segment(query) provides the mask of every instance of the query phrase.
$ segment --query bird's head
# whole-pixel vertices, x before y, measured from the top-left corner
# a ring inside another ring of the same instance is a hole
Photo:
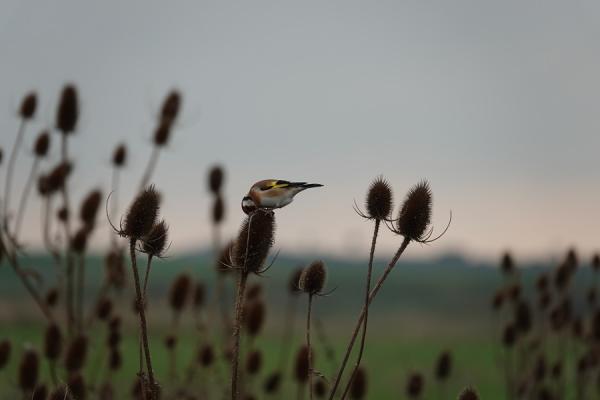
[[[250,196],[245,196],[242,200],[241,205],[243,212],[248,215],[255,211],[258,208],[255,203]]]

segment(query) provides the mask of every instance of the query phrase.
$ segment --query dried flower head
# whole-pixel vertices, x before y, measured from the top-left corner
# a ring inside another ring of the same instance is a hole
[[[215,359],[215,356],[214,351],[212,346],[207,344],[203,346],[200,350],[198,357],[198,362],[199,360],[200,365],[206,368],[210,367],[213,363]]]
[[[409,398],[414,399],[419,398],[423,392],[424,386],[424,378],[422,374],[418,373],[411,373],[408,378],[406,388],[406,392]]]
[[[35,92],[30,92],[23,98],[20,109],[19,114],[23,120],[27,120],[33,118],[37,107],[37,96]]]
[[[450,351],[445,351],[440,354],[436,364],[435,375],[439,381],[443,381],[447,380],[451,373],[452,369],[452,359]]]
[[[505,294],[503,290],[499,289],[495,293],[492,299],[492,307],[495,311],[499,310],[502,306],[504,302],[504,300]]]
[[[235,245],[233,254],[235,266],[242,269],[246,273],[261,273],[263,265],[268,255],[270,249],[274,241],[275,223],[274,212],[260,209],[246,218],[241,228]]]
[[[473,388],[469,387],[466,387],[461,393],[459,397],[459,400],[479,400],[479,397],[477,393]]]
[[[87,337],[81,335],[74,338],[68,347],[67,352],[65,358],[65,366],[66,370],[72,373],[77,371],[81,369],[85,363],[87,355],[88,347],[88,342]]]
[[[63,188],[67,178],[68,178],[73,168],[71,163],[67,161],[60,163],[55,167],[46,175],[47,179],[48,191],[50,194],[55,192]]]
[[[179,113],[181,106],[181,96],[180,92],[176,90],[172,90],[167,96],[164,101],[161,109],[160,118],[160,122],[168,125],[172,125],[175,121]]]
[[[47,359],[54,361],[58,359],[61,354],[63,346],[63,339],[61,331],[58,325],[51,323],[47,328],[45,333],[44,344],[44,354]]]
[[[500,266],[501,264],[501,269],[505,275],[511,275],[514,273],[515,269],[515,265],[512,257],[510,253],[509,252],[505,252],[502,256]]]
[[[268,394],[273,394],[277,392],[281,384],[281,373],[276,371],[275,371],[268,376],[264,383],[263,388],[265,393]]]
[[[594,254],[592,258],[591,265],[594,271],[596,271],[596,272],[600,270],[600,254],[596,253],[597,254]]]
[[[113,330],[108,334],[107,341],[108,348],[115,349],[120,345],[122,337],[119,331]]]
[[[77,90],[74,85],[68,84],[63,88],[60,99],[56,119],[56,128],[64,134],[72,133],[75,129],[79,114],[79,104]]]
[[[531,330],[532,324],[532,314],[528,303],[523,300],[518,302],[515,311],[515,323],[516,327],[520,332],[525,334]]]
[[[139,240],[150,233],[155,224],[158,214],[160,201],[160,197],[153,184],[140,193],[136,198],[130,207],[128,212],[125,217],[124,228],[121,234],[131,239]]]
[[[113,304],[109,297],[103,296],[105,297],[100,298],[96,304],[95,311],[97,318],[104,321],[109,318],[113,308]]]
[[[60,222],[65,223],[69,220],[69,210],[65,207],[67,206],[63,206],[57,210],[57,217]]]
[[[40,174],[37,181],[37,186],[38,194],[42,197],[44,197],[50,194],[49,182],[47,176],[44,174]]]
[[[125,145],[126,144],[119,144],[115,149],[113,155],[112,162],[114,167],[120,168],[124,166],[126,162],[127,158],[127,149]]]
[[[122,250],[118,249],[111,249],[107,254],[105,258],[105,278],[108,284],[118,289],[122,289],[124,287],[126,280],[126,272],[124,255]]]
[[[221,194],[219,194],[215,197],[212,210],[212,220],[215,225],[221,224],[223,222],[225,215],[225,206],[223,198]]]
[[[109,366],[110,370],[115,371],[120,369],[122,365],[122,356],[119,350],[114,348],[112,348],[109,354]]]
[[[188,299],[192,284],[192,279],[188,273],[182,273],[176,277],[171,286],[169,294],[169,304],[174,313],[179,314],[186,304]]]
[[[515,343],[517,339],[517,332],[515,326],[511,324],[508,324],[504,329],[502,340],[505,347],[511,348]]]
[[[313,295],[321,293],[325,284],[327,273],[325,265],[321,260],[312,262],[308,267],[306,267],[303,271],[299,281],[299,286],[301,290],[310,295]]]
[[[81,205],[80,212],[80,219],[85,225],[88,229],[92,229],[95,225],[96,217],[98,212],[102,197],[102,192],[96,189],[90,192],[84,199]]]
[[[213,195],[218,196],[221,192],[222,187],[224,179],[224,170],[220,165],[215,165],[209,170],[208,179],[208,186],[209,190]]]
[[[86,251],[88,235],[89,231],[86,227],[81,227],[75,234],[71,239],[70,248],[76,253],[81,255]]]
[[[155,131],[153,140],[155,145],[161,147],[167,144],[170,137],[171,131],[171,125],[162,121],[157,127]]]
[[[49,288],[45,296],[45,300],[46,304],[50,307],[54,307],[57,303],[59,299],[59,292],[57,288]]]
[[[168,233],[168,227],[164,220],[162,220],[153,226],[150,232],[143,238],[142,245],[142,250],[147,254],[156,257],[162,257],[167,247]]]
[[[250,352],[247,356],[246,363],[246,370],[249,375],[253,375],[257,374],[260,370],[262,366],[262,354],[259,350],[255,350]]]
[[[299,350],[296,356],[295,365],[295,374],[294,376],[297,382],[302,384],[307,382],[309,374],[309,364],[308,360],[309,356],[309,350],[307,346],[303,345]],[[313,356],[314,359],[314,353]]]
[[[256,336],[260,331],[264,323],[266,311],[266,307],[262,301],[256,301],[256,300],[247,304],[244,319],[244,323],[248,334],[252,337]]]
[[[23,354],[21,361],[19,365],[19,371],[18,380],[20,389],[24,392],[28,392],[32,391],[35,387],[38,381],[39,371],[39,357],[36,351],[32,349],[27,349]]]
[[[85,381],[81,373],[77,373],[70,375],[67,384],[70,394],[73,399],[84,400],[86,397],[86,386]]]
[[[392,210],[392,203],[393,199],[391,187],[387,181],[382,177],[378,177],[372,182],[367,194],[366,203],[367,216],[372,219],[380,220],[384,220],[388,218]]]
[[[171,334],[166,336],[164,341],[165,347],[169,350],[173,350],[175,347],[177,343],[177,337],[174,335]]]
[[[367,377],[365,369],[360,366],[356,371],[351,385],[350,392],[350,398],[354,400],[360,400],[366,398],[367,386]]]
[[[396,232],[408,239],[419,242],[423,242],[429,239],[427,231],[430,223],[432,202],[432,196],[428,181],[422,181],[409,190],[398,216]]]
[[[246,302],[250,302],[256,300],[257,300],[261,297],[263,290],[262,286],[260,283],[256,282],[248,286],[247,291],[246,289],[245,300]]]
[[[5,340],[0,341],[0,370],[1,370],[7,365],[9,360],[10,360],[11,348],[11,343],[7,339],[3,339]]]
[[[50,142],[50,136],[48,131],[42,131],[38,136],[35,142],[34,147],[34,153],[37,157],[42,158],[46,156],[49,148]]]

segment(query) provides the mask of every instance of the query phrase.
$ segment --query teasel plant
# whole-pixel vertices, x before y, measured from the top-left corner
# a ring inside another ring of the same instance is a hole
[[[342,399],[346,398],[351,387],[356,372],[360,366],[364,350],[367,332],[368,318],[368,306],[371,287],[372,270],[377,238],[381,222],[389,221],[393,206],[393,197],[392,190],[388,182],[382,177],[378,177],[372,183],[368,191],[366,201],[366,213],[360,210],[355,203],[355,210],[359,216],[365,219],[374,221],[374,228],[369,256],[364,303],[365,309],[365,316],[362,325],[362,331],[358,353],[354,368],[350,378],[342,395]]]
[[[110,195],[112,198],[112,206],[109,215],[111,219],[115,219],[118,213],[119,201],[119,184],[121,171],[127,164],[127,158],[128,154],[126,145],[122,142],[114,149],[111,162],[112,166],[111,183],[111,190]],[[115,248],[118,247],[117,238],[110,229],[111,248]]]
[[[308,295],[308,302],[306,322],[306,346],[308,350],[308,375],[309,397],[312,400],[313,398],[313,377],[315,374],[312,356],[311,331],[311,317],[313,297],[316,295],[320,296],[324,295],[323,290],[327,275],[327,271],[325,265],[322,261],[315,261],[303,270],[299,280],[299,286],[302,291]]]
[[[432,194],[428,182],[424,180],[412,187],[407,195],[396,219],[386,224],[393,233],[403,237],[402,243],[378,280],[370,292],[367,304],[363,305],[339,369],[335,377],[328,400],[333,400],[359,333],[369,306],[378,293],[387,278],[408,246],[412,242],[424,244],[431,243],[442,237],[447,231],[451,223],[452,217],[451,212],[448,224],[438,236],[433,237],[433,229],[430,225],[432,201]]]
[[[240,337],[241,325],[243,320],[245,292],[248,278],[250,274],[262,275],[273,264],[263,267],[274,241],[275,225],[275,214],[269,210],[257,209],[245,219],[239,232],[238,237],[232,249],[231,259],[232,263],[229,267],[236,271],[238,278],[235,308],[235,316],[232,335],[231,383],[231,399],[235,400],[240,398],[239,383]]]
[[[170,332],[165,339],[165,345],[169,354],[170,363],[169,364],[169,373],[171,381],[176,382],[177,378],[176,348],[178,341],[178,334],[181,316],[185,307],[189,302],[193,288],[193,282],[192,277],[186,272],[180,274],[174,279],[169,292],[169,304],[173,316],[173,320],[171,324]]]
[[[129,250],[136,294],[136,307],[140,322],[140,341],[143,347],[144,358],[140,357],[140,372],[139,376],[144,393],[149,392],[152,400],[158,399],[159,388],[153,370],[150,350],[148,338],[148,331],[144,299],[140,277],[137,265],[136,246],[139,242],[143,243],[156,225],[159,211],[160,196],[152,185],[140,192],[131,205],[125,217],[123,226],[117,228],[109,221],[115,232],[129,240]],[[147,384],[142,368],[144,360],[149,381]]]
[[[299,349],[296,354],[294,366],[294,378],[296,382],[297,386],[297,399],[300,400],[304,399],[305,388],[309,379],[310,374],[309,367],[309,358],[314,359],[314,354],[313,349],[309,349],[306,345],[302,345]]]

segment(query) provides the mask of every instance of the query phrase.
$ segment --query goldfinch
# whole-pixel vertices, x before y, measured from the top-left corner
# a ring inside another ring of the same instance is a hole
[[[270,179],[268,180],[262,180],[254,184],[250,189],[248,193],[243,199],[241,205],[244,213],[249,214],[258,209],[272,209],[281,208],[291,203],[295,195],[308,188],[321,187],[324,185],[318,184],[311,184],[304,182],[291,182],[283,180]]]

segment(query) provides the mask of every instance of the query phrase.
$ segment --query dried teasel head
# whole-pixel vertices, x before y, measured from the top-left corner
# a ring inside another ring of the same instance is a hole
[[[81,227],[75,234],[71,239],[71,243],[70,244],[71,250],[77,254],[81,254],[85,253],[87,247],[87,243],[89,231],[86,227]]]
[[[160,196],[152,184],[140,193],[136,198],[130,207],[125,217],[124,226],[120,234],[134,240],[139,240],[150,233],[155,224],[158,215],[160,200]]]
[[[368,191],[365,206],[366,204],[367,216],[368,218],[378,220],[384,220],[388,219],[392,211],[393,201],[393,197],[391,187],[388,182],[382,177],[377,177],[371,184]]]
[[[39,366],[40,362],[38,354],[34,349],[28,349],[23,353],[19,367],[18,381],[20,389],[24,392],[29,392],[33,390],[38,382],[39,372]]]
[[[360,366],[356,371],[351,385],[350,392],[350,398],[354,400],[360,400],[366,398],[367,386],[367,377],[365,369]]]
[[[114,348],[112,348],[109,354],[109,366],[110,370],[115,371],[120,369],[122,365],[122,356],[119,350]]]
[[[327,382],[322,377],[315,382],[313,386],[313,390],[314,394],[317,399],[324,398],[327,393]]]
[[[254,337],[258,335],[264,324],[265,317],[266,313],[266,309],[265,304],[261,301],[256,300],[247,304],[244,319],[244,324],[249,336]]]
[[[82,368],[85,363],[87,357],[88,345],[88,341],[86,336],[81,335],[74,338],[68,346],[65,358],[64,363],[66,370],[72,373],[78,371]]]
[[[2,370],[8,363],[10,359],[11,351],[11,343],[9,340],[5,339],[1,341],[0,342],[0,370]]]
[[[432,196],[428,181],[422,181],[410,189],[400,210],[399,215],[396,221],[396,226],[392,231],[405,237],[405,239],[423,243],[430,241],[431,232],[429,228],[431,216]]]
[[[594,271],[597,272],[600,270],[600,254],[596,253],[597,254],[594,254],[592,258],[591,265]]]
[[[468,387],[463,390],[459,396],[458,400],[480,400],[479,396],[476,391],[472,388]]]
[[[502,255],[500,264],[502,272],[506,275],[512,275],[515,271],[515,265],[512,257],[510,253],[506,252]]]
[[[69,211],[66,206],[61,206],[57,211],[57,217],[60,222],[65,223],[68,221],[70,216]]]
[[[97,318],[103,321],[107,320],[110,316],[113,309],[113,304],[109,297],[104,296],[99,299],[96,304],[95,309],[95,313]]]
[[[411,373],[407,379],[406,390],[407,396],[412,399],[416,399],[420,397],[424,389],[424,385],[425,383],[423,375],[419,373]]]
[[[120,333],[116,330],[111,330],[108,335],[107,340],[106,342],[109,348],[114,349],[118,348],[122,338]]]
[[[205,367],[206,368],[210,367],[214,362],[215,360],[215,355],[214,350],[212,346],[207,344],[202,347],[199,352],[198,356],[198,360],[201,366]]]
[[[51,170],[46,176],[48,188],[48,193],[54,193],[63,188],[66,181],[72,171],[73,167],[71,163],[66,161],[60,163]]]
[[[260,283],[256,282],[248,286],[247,291],[246,289],[245,300],[247,302],[251,302],[257,300],[259,300],[262,295],[263,289],[262,285]]]
[[[435,376],[437,380],[442,381],[446,381],[449,377],[452,371],[452,357],[450,351],[443,351],[439,356],[436,365],[435,372]]]
[[[154,133],[153,141],[155,145],[159,147],[166,146],[171,135],[171,125],[162,121],[157,127]]]
[[[249,375],[253,375],[257,374],[260,370],[262,366],[262,354],[259,350],[255,350],[250,352],[247,356],[246,361],[246,371]]]
[[[281,383],[281,373],[277,371],[271,373],[266,379],[263,385],[263,389],[266,394],[273,394],[277,392],[280,387]]]
[[[57,360],[60,356],[62,351],[63,345],[63,337],[60,329],[57,324],[51,323],[47,328],[45,332],[44,343],[44,354],[47,359],[53,361]]]
[[[192,279],[188,273],[182,273],[176,277],[171,286],[169,293],[169,304],[172,310],[175,314],[179,314],[185,306],[189,297],[190,292],[192,284]]]
[[[97,189],[91,191],[84,199],[81,205],[80,210],[80,218],[82,222],[88,229],[92,229],[94,226],[96,221],[96,217],[99,209],[102,198],[102,192]]]
[[[168,226],[163,219],[161,221],[155,224],[147,235],[143,238],[142,243],[142,251],[151,256],[156,257],[162,257],[167,247],[168,235]]]
[[[37,94],[34,92],[29,92],[22,100],[19,112],[20,117],[24,120],[28,120],[33,118],[35,114],[37,107]]]
[[[517,303],[515,310],[515,324],[520,333],[525,333],[529,332],[532,326],[532,314],[529,305],[526,301],[522,300]]]
[[[112,163],[114,167],[119,168],[121,168],[125,166],[127,159],[127,149],[125,145],[126,144],[119,144],[115,149],[113,153]]]
[[[237,239],[235,243],[233,254],[233,260],[236,268],[242,269],[243,273],[253,273],[260,274],[271,247],[274,241],[275,225],[275,217],[272,211],[258,209],[246,218],[241,228]]]
[[[46,292],[45,299],[46,304],[50,307],[54,307],[57,303],[59,299],[59,293],[58,289],[54,287],[55,288],[51,288]]]
[[[304,269],[300,277],[299,284],[299,288],[304,292],[310,295],[320,294],[324,287],[327,275],[325,264],[319,260],[312,263]]]
[[[84,379],[81,373],[75,373],[70,376],[67,382],[67,386],[71,395],[75,399],[85,399],[86,395],[86,384]]]
[[[105,258],[105,278],[108,284],[113,287],[117,289],[122,289],[125,285],[126,280],[126,276],[125,261],[123,251],[119,249],[111,249],[107,254]]]
[[[173,90],[168,93],[165,99],[161,108],[160,117],[160,122],[169,125],[173,125],[179,113],[181,106],[182,98],[181,93],[177,90]]]
[[[502,337],[502,341],[505,347],[509,348],[513,347],[517,339],[517,332],[516,327],[512,324],[508,324],[504,329]]]
[[[208,179],[208,186],[209,190],[213,195],[218,196],[221,192],[222,187],[224,180],[224,170],[220,165],[215,165],[209,170]]]
[[[505,295],[504,290],[500,289],[495,292],[495,293],[492,299],[492,309],[496,311],[500,310],[504,302]]]
[[[297,354],[296,354],[294,375],[296,382],[303,384],[307,382],[309,374],[309,364],[308,360],[309,356],[309,350],[307,346],[303,345],[299,350]],[[314,359],[314,353],[313,356]]]
[[[165,346],[168,350],[172,350],[176,347],[177,343],[177,337],[174,335],[170,334],[165,337],[164,342]]]
[[[79,106],[78,93],[76,87],[71,84],[67,84],[63,89],[60,98],[56,118],[56,128],[64,134],[70,134],[75,130],[79,114]]]
[[[48,131],[42,131],[38,136],[35,142],[34,147],[34,153],[36,157],[42,158],[47,155],[50,144],[50,136]]]

